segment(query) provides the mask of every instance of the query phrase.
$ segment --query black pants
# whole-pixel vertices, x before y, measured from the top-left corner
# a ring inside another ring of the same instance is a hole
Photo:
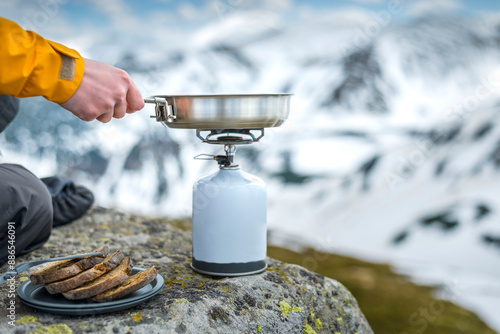
[[[12,241],[15,248],[15,254],[20,255],[41,247],[48,239],[51,233],[53,216],[52,199],[46,186],[34,175],[22,166],[10,164],[0,164],[0,267],[8,261],[8,249],[13,250]],[[17,114],[18,102],[10,97],[0,95],[0,133]]]
[[[45,185],[34,175],[22,166],[9,164],[0,164],[0,266],[7,262],[9,245],[13,245],[8,240],[14,240],[15,251],[16,255],[20,255],[41,247],[48,239],[51,234],[53,213],[52,208],[52,199]],[[9,238],[9,229],[13,230],[10,234],[14,236]]]

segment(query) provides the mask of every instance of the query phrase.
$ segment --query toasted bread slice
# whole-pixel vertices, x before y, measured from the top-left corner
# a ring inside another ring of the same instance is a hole
[[[158,273],[154,266],[129,277],[124,283],[105,291],[99,294],[91,299],[97,302],[106,302],[116,300],[121,298],[131,293],[140,289],[153,281],[156,277]]]
[[[132,268],[130,258],[126,257],[126,258],[122,260],[118,266],[110,271],[99,277],[77,288],[63,293],[63,296],[71,300],[75,300],[89,298],[94,296],[107,290],[119,285],[128,279],[128,274],[131,274]]]
[[[98,256],[93,256],[89,257],[56,261],[43,268],[33,272],[30,276],[31,283],[35,285],[40,284],[44,284],[61,280],[75,275],[103,261],[103,260],[108,254],[108,249],[106,245],[92,252],[101,252],[102,254]]]
[[[108,255],[102,262],[87,270],[81,272],[75,276],[59,281],[51,283],[45,285],[45,287],[50,294],[55,294],[65,292],[76,288],[84,284],[93,280],[111,270],[120,264],[120,263],[125,257],[121,251],[119,250],[112,254]]]

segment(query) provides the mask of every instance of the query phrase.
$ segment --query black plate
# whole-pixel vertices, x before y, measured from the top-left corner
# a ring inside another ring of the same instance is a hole
[[[29,279],[17,288],[18,295],[23,303],[31,307],[48,312],[53,313],[69,315],[78,315],[99,314],[117,311],[132,307],[152,297],[161,291],[164,285],[164,280],[159,273],[156,278],[150,283],[144,287],[120,299],[115,301],[99,303],[95,302],[90,299],[78,300],[69,300],[65,298],[60,294],[53,295],[49,294],[43,285],[33,285]],[[134,267],[131,276],[146,269]]]

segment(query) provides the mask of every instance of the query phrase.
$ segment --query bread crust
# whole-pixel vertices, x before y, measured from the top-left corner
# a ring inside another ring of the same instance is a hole
[[[125,257],[121,251],[118,250],[112,254],[108,255],[102,262],[97,264],[91,268],[87,270],[83,271],[72,277],[62,280],[51,283],[45,285],[45,287],[50,294],[55,294],[69,291],[78,287],[99,277],[119,265],[120,263]]]
[[[104,246],[92,252],[101,252],[101,255],[82,258],[56,261],[43,268],[33,272],[30,276],[31,283],[34,285],[41,284],[45,284],[65,279],[73,276],[81,272],[86,269],[90,268],[103,261],[108,254],[108,246]]]
[[[63,296],[71,300],[76,300],[89,298],[94,296],[107,290],[119,285],[128,279],[128,274],[132,273],[132,267],[131,263],[130,258],[126,257],[126,258],[122,260],[118,266],[110,271],[99,277],[89,282],[88,282],[77,288],[63,293]]]
[[[99,294],[91,299],[97,302],[106,302],[116,300],[121,298],[133,292],[138,290],[152,282],[157,276],[158,272],[154,266],[149,268],[134,275],[129,277],[126,281],[119,285],[115,287],[105,291]]]

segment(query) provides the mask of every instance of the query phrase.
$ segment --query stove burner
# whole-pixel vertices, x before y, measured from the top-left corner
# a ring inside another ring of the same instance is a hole
[[[206,143],[215,144],[248,144],[252,143],[257,142],[264,136],[264,129],[225,129],[203,130],[198,129],[196,132],[197,137]],[[251,131],[260,131],[260,134],[257,136]],[[206,132],[209,131],[209,133],[204,136],[201,132]]]
[[[221,136],[216,139],[219,143],[221,141],[232,142],[239,142],[243,141],[243,137],[239,136]]]

